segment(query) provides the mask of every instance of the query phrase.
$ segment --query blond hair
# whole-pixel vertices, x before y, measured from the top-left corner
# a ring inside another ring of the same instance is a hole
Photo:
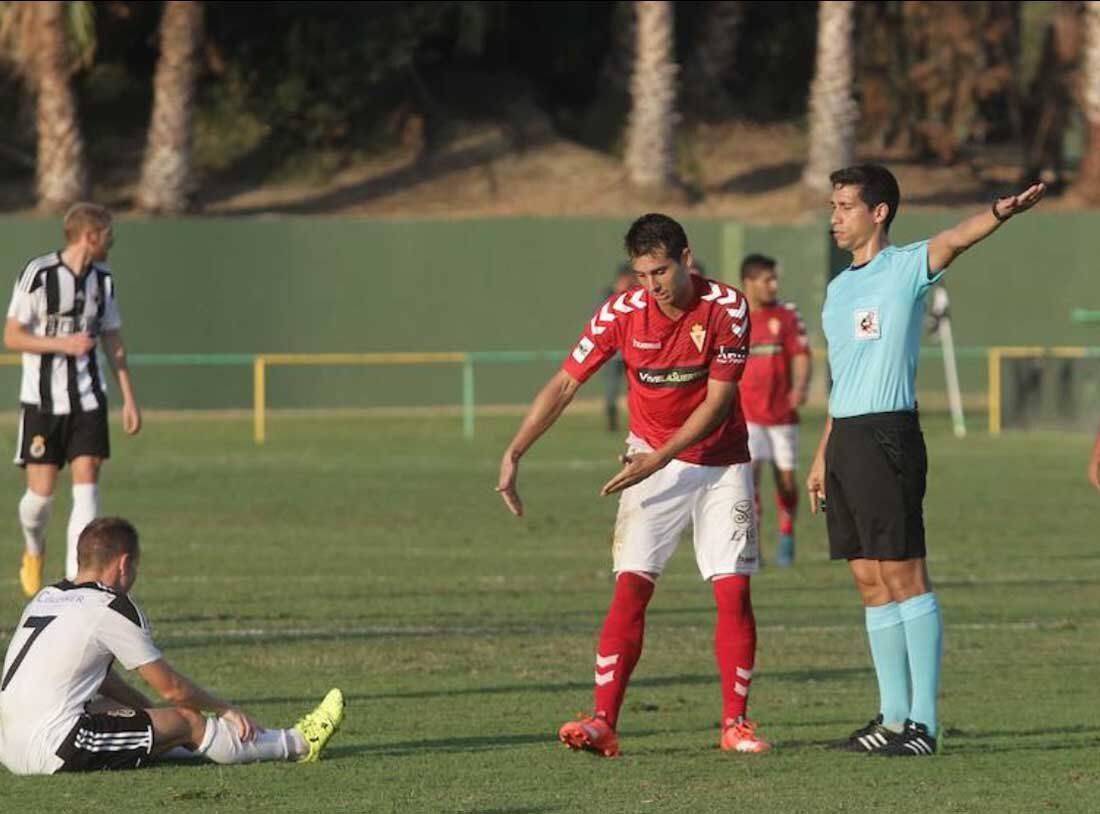
[[[66,242],[72,243],[79,239],[84,232],[91,230],[103,230],[111,226],[113,218],[111,212],[105,207],[93,203],[79,202],[72,205],[66,212],[63,219],[63,229]]]

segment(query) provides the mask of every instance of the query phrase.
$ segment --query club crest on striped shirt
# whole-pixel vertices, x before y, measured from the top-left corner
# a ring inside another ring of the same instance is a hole
[[[698,323],[694,323],[690,331],[690,335],[693,342],[699,351],[702,351],[704,341],[706,335],[706,331],[702,324]]]

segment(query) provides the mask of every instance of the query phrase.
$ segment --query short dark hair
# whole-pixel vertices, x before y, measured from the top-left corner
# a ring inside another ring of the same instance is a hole
[[[632,259],[663,251],[666,256],[678,263],[688,245],[687,236],[682,226],[675,220],[663,214],[651,213],[640,217],[631,225],[624,239],[624,245],[627,255]]]
[[[872,209],[881,203],[885,203],[890,210],[885,222],[887,232],[898,210],[900,199],[900,189],[895,177],[886,167],[875,164],[863,164],[851,166],[832,172],[829,179],[833,187],[853,185],[860,187],[860,197],[868,207]]]
[[[746,256],[741,263],[740,272],[740,276],[741,280],[754,279],[762,273],[766,271],[772,271],[776,269],[777,263],[775,259],[765,255],[757,253],[753,253]]]
[[[98,569],[110,564],[124,554],[129,554],[133,558],[139,555],[139,540],[137,531],[130,522],[120,517],[101,517],[90,522],[79,535],[77,547],[78,569]]]

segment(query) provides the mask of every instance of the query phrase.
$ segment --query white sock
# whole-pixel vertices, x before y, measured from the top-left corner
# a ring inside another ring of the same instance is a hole
[[[76,575],[78,569],[77,562],[77,546],[79,535],[89,523],[98,516],[98,489],[96,484],[74,484],[72,488],[72,508],[69,520],[67,532],[66,578],[72,580]]]
[[[209,718],[203,740],[195,752],[219,764],[238,764],[263,761],[293,760],[305,753],[300,745],[304,746],[304,739],[294,730],[270,729],[258,732],[252,742],[242,742],[235,727],[220,718]]]
[[[19,503],[18,512],[25,539],[25,548],[27,552],[41,557],[45,550],[45,530],[51,511],[52,496],[42,496],[32,491],[28,488]]]

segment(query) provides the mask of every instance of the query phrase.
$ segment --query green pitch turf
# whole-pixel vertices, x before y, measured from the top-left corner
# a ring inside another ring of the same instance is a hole
[[[688,543],[678,551],[651,605],[646,645],[619,724],[624,756],[614,762],[568,752],[555,741],[556,727],[590,704],[594,640],[611,591],[608,544],[615,504],[596,495],[615,467],[618,440],[602,431],[596,414],[569,414],[522,463],[521,488],[530,515],[514,520],[493,492],[499,456],[518,418],[480,417],[476,442],[465,443],[456,418],[272,418],[268,445],[253,447],[245,420],[151,420],[140,438],[116,438],[102,493],[103,511],[133,518],[144,537],[137,591],[166,655],[177,667],[272,725],[289,725],[333,686],[343,687],[349,702],[346,722],[320,765],[170,766],[114,775],[16,778],[0,770],[0,810],[7,812],[129,811],[442,812],[1009,812],[1100,811],[1100,495],[1090,492],[1084,477],[1088,438],[1055,434],[955,440],[942,416],[925,419],[932,465],[927,509],[932,573],[946,617],[942,710],[946,749],[938,759],[893,761],[829,752],[823,747],[873,716],[877,699],[857,598],[843,565],[827,562],[821,518],[799,517],[798,565],[790,570],[767,569],[753,582],[760,642],[751,711],[776,750],[763,756],[725,755],[716,748],[720,702],[712,653],[712,599],[697,575]],[[4,473],[0,495],[7,540],[0,580],[3,644],[22,607],[16,576],[20,544],[14,512],[22,481],[14,466]],[[60,577],[68,486],[53,507],[48,577]],[[769,489],[766,555],[774,537]],[[810,419],[805,460],[821,421]]]

